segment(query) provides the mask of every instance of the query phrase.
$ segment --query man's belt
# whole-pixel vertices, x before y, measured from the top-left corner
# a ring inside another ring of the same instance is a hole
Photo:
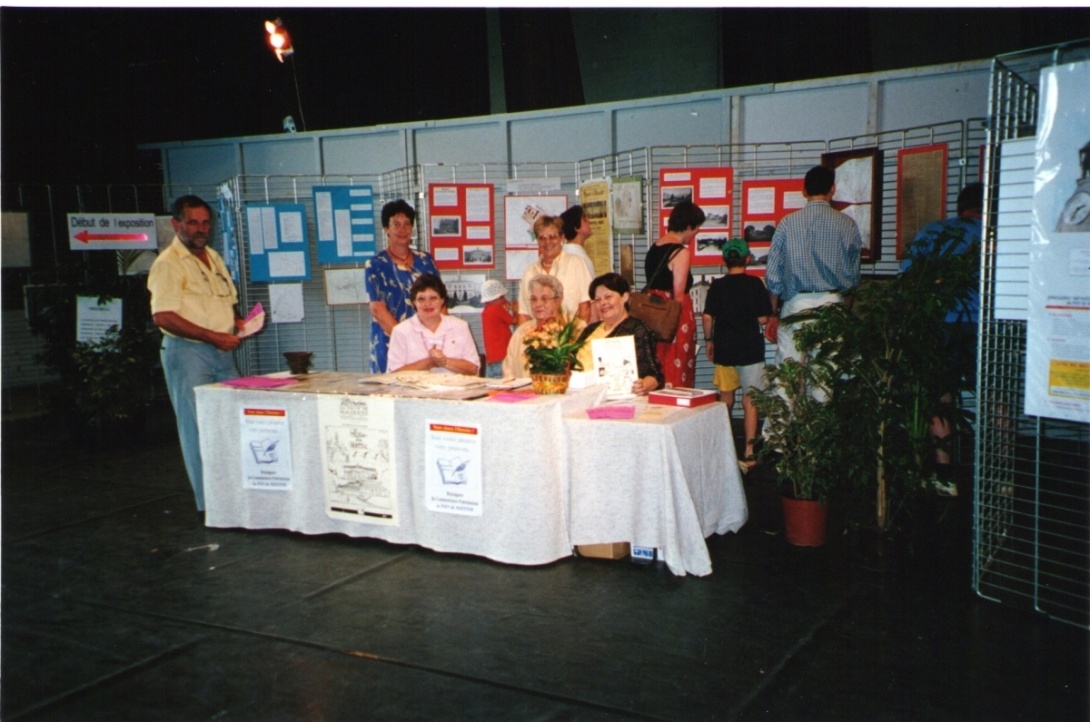
[[[798,291],[799,294],[824,294],[839,293],[839,290],[822,290],[818,291]]]

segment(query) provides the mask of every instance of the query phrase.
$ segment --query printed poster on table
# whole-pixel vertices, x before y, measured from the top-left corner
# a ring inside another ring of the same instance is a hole
[[[317,399],[320,444],[323,470],[326,513],[331,518],[375,525],[397,526],[399,522],[395,441],[393,435],[394,399],[345,395],[319,395]]]
[[[318,263],[332,264],[358,262],[374,257],[377,251],[374,202],[371,185],[314,186],[313,195],[317,240]]]
[[[593,368],[598,383],[607,384],[606,398],[611,400],[635,398],[632,388],[638,378],[638,371],[634,337],[630,335],[609,338],[595,339],[591,341]]]
[[[428,510],[466,516],[481,516],[483,512],[482,455],[480,428],[475,424],[436,421],[429,420],[425,422],[425,504]]]
[[[438,269],[476,268],[490,269],[495,267],[493,196],[493,185],[484,183],[431,183],[428,188],[429,210],[429,236],[431,252]]]
[[[585,249],[592,262],[596,276],[613,270],[613,245],[610,200],[610,180],[596,180],[583,183],[579,189],[579,199],[592,230],[592,235],[584,243]]]
[[[749,272],[763,277],[773,234],[783,217],[804,207],[806,203],[802,179],[762,179],[758,180],[742,180],[742,235],[748,244],[753,260],[749,268]]]
[[[552,195],[509,195],[504,197],[505,273],[508,281],[520,281],[525,270],[538,258],[537,244],[533,232],[534,221],[543,214],[555,216],[560,215],[568,206],[568,196],[564,194]]]
[[[293,489],[293,476],[289,419],[287,411],[277,407],[242,407],[240,414],[240,435],[243,488],[250,489],[289,491]]]
[[[1090,61],[1052,66],[1042,70],[1029,265],[1029,314],[1027,326],[1026,414],[1090,423],[1090,93]]]
[[[310,279],[310,269],[305,205],[301,204],[274,204],[270,205],[245,205],[244,212],[250,249],[250,272],[251,282],[302,282]]]
[[[703,210],[707,218],[691,247],[692,265],[717,265],[722,261],[720,247],[729,239],[732,221],[731,212],[733,193],[733,169],[729,167],[719,168],[665,168],[660,170],[659,235],[666,233],[670,214],[675,206],[683,201],[693,202]]]

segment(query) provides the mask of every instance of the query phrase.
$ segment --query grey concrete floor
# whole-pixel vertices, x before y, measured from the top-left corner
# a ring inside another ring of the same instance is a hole
[[[158,409],[131,448],[64,441],[62,425],[47,418],[5,418],[2,435],[2,634],[0,638],[0,718],[7,720],[1084,720],[1090,717],[1087,631],[979,598],[970,589],[968,521],[958,518],[883,573],[868,568],[858,540],[834,532],[827,545],[812,550],[789,546],[780,533],[775,501],[759,473],[746,479],[752,519],[740,533],[709,538],[715,573],[707,578],[675,577],[660,566],[573,558],[530,569],[370,540],[280,532],[207,529],[197,520],[167,407]]]

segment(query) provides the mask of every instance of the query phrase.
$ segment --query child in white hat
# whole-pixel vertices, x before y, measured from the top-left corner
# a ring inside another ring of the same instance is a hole
[[[502,365],[512,333],[511,327],[516,321],[517,317],[515,307],[506,297],[507,290],[505,285],[498,280],[488,279],[481,286],[481,301],[484,305],[481,318],[486,360],[486,378],[502,378]]]

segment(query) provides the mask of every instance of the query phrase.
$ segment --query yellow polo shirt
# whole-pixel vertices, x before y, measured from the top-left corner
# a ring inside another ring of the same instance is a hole
[[[235,329],[234,307],[238,300],[237,292],[222,257],[213,249],[206,248],[211,270],[175,236],[170,246],[156,258],[149,273],[147,285],[151,295],[151,313],[173,312],[192,323],[216,332],[233,333]],[[163,329],[165,335],[172,335]]]

